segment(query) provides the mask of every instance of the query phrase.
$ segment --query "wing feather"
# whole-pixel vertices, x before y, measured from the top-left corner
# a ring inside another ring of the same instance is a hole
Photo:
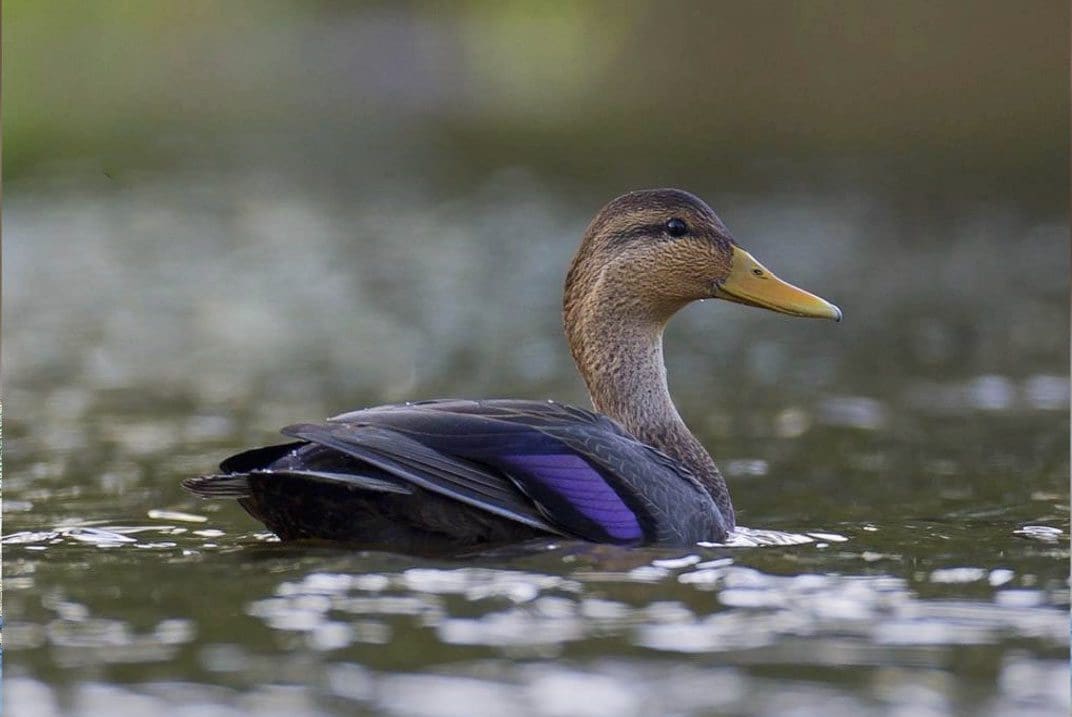
[[[342,414],[319,424],[297,424],[282,431],[301,442],[244,453],[225,462],[224,471],[264,468],[284,474],[360,485],[365,480],[370,490],[401,492],[415,486],[545,532],[604,542],[629,543],[646,542],[684,544],[723,537],[727,523],[701,482],[677,461],[636,439],[608,416],[551,401],[495,400],[478,401],[450,399],[374,407]],[[301,465],[301,455],[287,452],[310,443],[352,459],[357,473],[363,463],[371,476],[348,477],[337,464]],[[242,484],[218,484],[218,492],[243,490]],[[266,465],[264,459],[279,459],[275,465]]]
[[[553,533],[562,534],[560,529],[546,521],[535,508],[511,482],[467,461],[443,455],[408,437],[376,426],[366,425],[354,427],[343,424],[299,424],[282,429],[285,435],[324,445],[369,463],[416,485],[513,520]]]

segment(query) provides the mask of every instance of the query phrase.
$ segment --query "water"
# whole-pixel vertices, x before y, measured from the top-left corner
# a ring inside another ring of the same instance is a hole
[[[694,186],[715,205],[743,245],[778,274],[840,304],[847,316],[842,325],[795,320],[714,301],[688,308],[666,335],[671,384],[682,412],[726,471],[743,528],[726,544],[675,550],[625,549],[554,540],[436,560],[277,542],[233,504],[196,501],[177,486],[238,448],[274,441],[277,427],[373,403],[438,396],[511,396],[585,401],[557,326],[562,274],[585,222],[603,198],[563,197],[523,173],[498,175],[449,200],[424,187],[389,186],[343,198],[293,176],[254,172],[206,176],[177,173],[119,186],[31,184],[5,192],[5,392],[4,579],[5,706],[16,715],[501,715],[1055,715],[1068,713],[1068,381],[1067,228],[1063,220],[1006,206],[959,204],[915,217],[865,191],[723,195]]]

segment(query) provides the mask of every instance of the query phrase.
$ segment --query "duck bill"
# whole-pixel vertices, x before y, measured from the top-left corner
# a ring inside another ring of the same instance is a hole
[[[830,319],[840,321],[843,313],[837,306],[817,296],[781,280],[743,249],[734,246],[731,270],[726,280],[716,289],[715,297],[795,316]]]

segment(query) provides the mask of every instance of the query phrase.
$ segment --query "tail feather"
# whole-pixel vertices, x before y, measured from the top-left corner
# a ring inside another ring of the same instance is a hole
[[[220,499],[225,498],[242,498],[249,497],[251,493],[248,474],[215,474],[188,478],[182,481],[183,487],[198,496],[204,498]]]
[[[385,492],[406,495],[412,494],[413,490],[397,479],[391,480],[358,473],[344,473],[306,469],[285,468],[287,469],[267,469],[250,471],[249,475],[258,476],[268,476],[291,477],[330,483],[344,484],[357,488],[378,492]],[[385,478],[390,478],[389,474],[384,473]]]
[[[366,490],[407,495],[413,493],[412,489],[399,481],[390,481],[368,475],[335,473],[324,471],[293,469],[260,469],[241,473],[219,474],[207,475],[185,479],[182,483],[183,487],[200,497],[213,499],[250,497],[252,493],[250,478],[258,476],[288,478],[297,478],[323,482],[343,484]]]

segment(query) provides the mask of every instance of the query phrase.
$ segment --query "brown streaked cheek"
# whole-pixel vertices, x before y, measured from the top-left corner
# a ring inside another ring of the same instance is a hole
[[[709,251],[709,260],[707,276],[707,284],[708,290],[712,295],[724,281],[729,273],[731,265],[731,260],[729,256],[718,247],[711,247]]]
[[[716,249],[707,242],[696,242],[693,257],[693,271],[696,284],[697,298],[706,298],[710,296],[719,280],[725,273],[722,259]]]
[[[709,293],[709,279],[713,265],[712,256],[700,242],[688,239],[666,244],[661,255],[656,262],[660,294],[682,301],[690,301],[706,297]]]

